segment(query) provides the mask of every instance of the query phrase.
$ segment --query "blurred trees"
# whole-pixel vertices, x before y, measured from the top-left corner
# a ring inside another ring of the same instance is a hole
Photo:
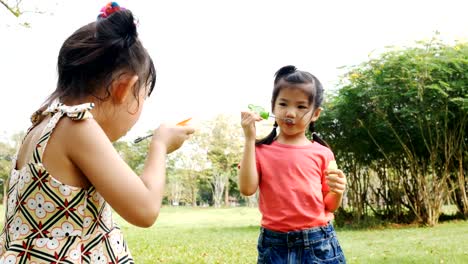
[[[375,215],[398,222],[407,217],[429,225],[436,224],[441,213],[443,205],[450,201],[456,203],[461,214],[468,216],[467,183],[466,179],[467,165],[468,84],[468,45],[462,42],[450,47],[435,38],[426,42],[418,42],[416,46],[403,49],[394,48],[373,59],[351,68],[343,78],[338,94],[329,99],[322,116],[318,123],[318,130],[331,145],[342,168],[348,173],[349,187],[348,193],[349,209],[357,219],[366,215]]]
[[[347,174],[349,186],[344,198],[344,205],[337,215],[346,221],[359,222],[371,217],[386,221],[403,223],[416,221],[428,225],[435,225],[438,221],[444,205],[453,203],[462,217],[468,217],[467,175],[468,153],[467,147],[468,101],[468,43],[447,45],[435,38],[429,41],[418,42],[414,47],[393,48],[358,65],[347,68],[336,93],[329,95],[316,128],[321,135],[331,146],[340,167]],[[256,205],[255,197],[244,197],[240,195],[237,184],[237,165],[242,157],[243,135],[239,119],[221,114],[202,124],[192,138],[185,143],[182,148],[169,155],[167,161],[167,183],[164,203],[171,205],[212,206]],[[116,142],[114,146],[122,157],[138,174],[142,171],[150,140],[137,144],[125,141]],[[0,177],[5,180],[10,169],[10,160],[22,135],[18,135],[7,142],[0,142]],[[263,126],[259,126],[259,137]]]

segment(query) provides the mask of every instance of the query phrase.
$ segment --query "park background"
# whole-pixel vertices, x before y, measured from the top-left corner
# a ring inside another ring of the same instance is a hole
[[[132,144],[134,137],[146,134],[163,122],[176,122],[191,116],[198,132],[182,148],[168,157],[168,174],[164,206],[156,224],[149,229],[132,227],[116,216],[125,233],[137,263],[254,263],[260,217],[257,207],[257,196],[243,197],[237,187],[236,166],[240,158],[243,139],[239,115],[252,102],[268,109],[274,72],[283,65],[292,64],[315,74],[324,84],[326,91],[324,111],[317,125],[318,132],[332,147],[339,165],[347,174],[349,183],[342,207],[336,214],[335,224],[341,244],[350,263],[468,263],[467,141],[468,103],[468,19],[465,1],[294,1],[182,1],[119,1],[138,16],[140,36],[156,63],[158,78],[154,94],[147,102],[140,121],[129,134],[113,145],[136,172],[141,171],[148,143]],[[28,125],[28,117],[54,88],[56,80],[55,66],[57,53],[64,39],[80,26],[95,19],[103,1],[2,1],[0,7],[0,70],[3,82],[0,100],[0,177],[5,180],[11,167],[10,160]],[[271,131],[272,123],[264,120],[258,127],[259,137]]]

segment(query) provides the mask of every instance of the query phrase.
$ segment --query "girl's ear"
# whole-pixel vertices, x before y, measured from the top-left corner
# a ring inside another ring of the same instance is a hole
[[[125,75],[121,75],[118,79],[114,81],[112,89],[112,97],[115,103],[120,104],[126,101],[127,97],[132,94],[132,90],[134,86],[138,80],[138,76],[137,75],[133,75],[123,74]]]
[[[322,109],[321,107],[317,107],[319,108],[315,109],[313,113],[311,118],[311,122],[315,122],[319,117]]]

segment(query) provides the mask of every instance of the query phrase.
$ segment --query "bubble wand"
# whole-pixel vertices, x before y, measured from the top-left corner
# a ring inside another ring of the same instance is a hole
[[[263,107],[251,104],[248,105],[249,110],[258,114],[262,119],[266,120],[271,117],[271,118],[275,118],[275,116],[266,111]]]
[[[151,134],[145,136],[139,137],[134,140],[134,143],[138,143],[152,136],[153,136],[152,132]],[[187,123],[193,118],[189,118],[187,119],[182,121],[176,124],[178,126],[183,126],[187,125]]]
[[[258,114],[262,119],[266,120],[269,118],[279,119],[284,121],[285,123],[290,124],[294,124],[294,120],[290,118],[279,118],[265,110],[263,107],[251,104],[248,105],[249,110]]]

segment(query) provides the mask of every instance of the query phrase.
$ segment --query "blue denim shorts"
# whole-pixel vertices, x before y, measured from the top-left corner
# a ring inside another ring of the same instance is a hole
[[[258,252],[258,264],[314,264],[325,263],[329,264],[342,263],[346,263],[345,257],[337,239],[335,230],[330,222],[327,226],[283,233],[261,228],[257,246]]]

